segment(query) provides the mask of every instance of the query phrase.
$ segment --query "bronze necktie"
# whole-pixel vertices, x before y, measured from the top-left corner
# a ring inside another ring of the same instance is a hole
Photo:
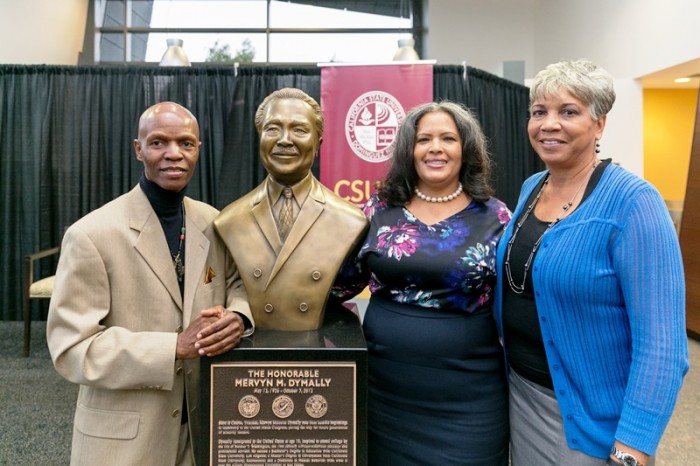
[[[280,237],[284,242],[293,222],[293,200],[292,202],[293,193],[291,187],[284,187],[283,192],[284,197],[278,220],[278,228]]]

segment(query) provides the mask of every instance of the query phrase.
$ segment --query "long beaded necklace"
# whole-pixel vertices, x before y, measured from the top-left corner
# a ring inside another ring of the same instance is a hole
[[[512,291],[517,294],[522,294],[525,289],[525,285],[527,276],[534,257],[542,241],[545,234],[556,224],[571,213],[570,209],[578,195],[587,184],[597,165],[598,159],[594,161],[590,172],[579,186],[569,201],[562,206],[562,212],[551,222],[548,225],[544,231],[535,242],[525,263],[522,283],[519,285],[514,282],[512,275],[510,261],[511,250],[517,236],[522,226],[537,204],[545,188],[549,181],[549,172],[533,202],[528,207],[525,213],[516,225],[516,228],[507,245],[505,261],[505,269],[508,282]]]
[[[177,254],[171,254],[173,258],[173,265],[177,276],[178,282],[182,282],[184,279],[185,270],[185,266],[182,259],[182,253],[183,243],[186,237],[185,217],[184,202],[181,204],[182,220],[182,226],[180,230],[179,243]]]

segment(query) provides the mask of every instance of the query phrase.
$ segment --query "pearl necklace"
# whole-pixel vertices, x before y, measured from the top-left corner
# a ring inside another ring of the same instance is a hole
[[[522,283],[519,285],[514,282],[511,271],[510,260],[511,250],[516,237],[526,220],[534,209],[549,181],[550,172],[548,173],[537,195],[533,201],[528,207],[525,213],[516,225],[516,228],[507,245],[505,261],[505,269],[508,282],[512,291],[517,294],[522,294],[525,289],[526,279],[535,254],[539,247],[545,234],[556,224],[571,213],[570,209],[579,193],[588,183],[597,165],[598,161],[597,158],[593,163],[592,168],[590,172],[579,186],[569,201],[562,206],[562,211],[547,227],[534,244],[532,249],[525,264]]]
[[[423,193],[416,186],[414,190],[417,197],[426,202],[439,203],[448,202],[457,198],[463,191],[463,186],[461,182],[460,182],[456,191],[451,194],[447,196],[439,197],[434,197],[428,196]]]

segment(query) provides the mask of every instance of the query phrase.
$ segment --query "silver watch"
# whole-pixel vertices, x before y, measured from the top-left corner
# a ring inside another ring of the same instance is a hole
[[[610,455],[617,459],[621,465],[626,466],[645,466],[636,459],[636,457],[629,453],[623,452],[619,450],[613,446]]]

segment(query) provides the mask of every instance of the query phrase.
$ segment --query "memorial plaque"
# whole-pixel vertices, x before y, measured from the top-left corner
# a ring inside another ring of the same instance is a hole
[[[366,346],[358,317],[345,307],[327,311],[323,326],[319,330],[301,331],[256,330],[253,336],[242,341],[240,347],[224,355],[202,361],[200,378],[202,391],[202,433],[208,437],[195,441],[195,456],[199,465],[233,466],[253,464],[285,466],[332,465],[366,465],[366,427],[367,365]]]
[[[212,402],[210,414],[211,450],[218,454],[212,464],[229,465],[252,463],[267,464],[357,464],[354,457],[356,433],[356,365],[352,363],[278,364],[225,363],[211,365],[212,389]],[[214,389],[219,390],[219,396],[215,396]]]

